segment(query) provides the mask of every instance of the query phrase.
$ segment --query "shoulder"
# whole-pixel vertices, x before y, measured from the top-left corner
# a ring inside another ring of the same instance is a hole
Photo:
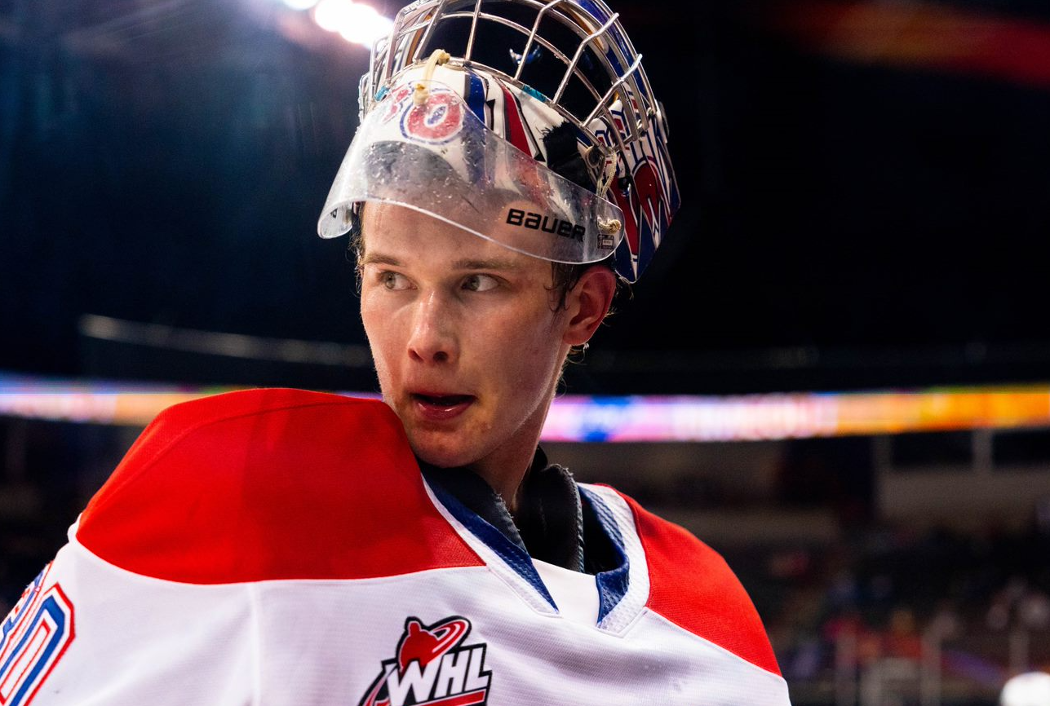
[[[383,402],[295,390],[251,390],[207,398],[167,408],[150,424],[82,514],[76,536],[82,545],[104,560],[123,569],[156,578],[191,583],[230,583],[276,579],[346,579],[385,576],[448,566],[473,565],[480,562],[441,517],[426,494],[418,468],[399,420]]]
[[[646,510],[631,498],[616,491],[630,507],[645,554],[650,578],[649,608],[680,627],[725,649],[761,668],[778,675],[780,671],[762,622],[748,594],[722,556],[682,527],[667,521]]]

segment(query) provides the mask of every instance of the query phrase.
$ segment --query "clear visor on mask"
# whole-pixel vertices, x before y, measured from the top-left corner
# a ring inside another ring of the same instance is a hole
[[[581,264],[600,261],[613,253],[624,235],[622,212],[617,206],[553,172],[489,130],[455,91],[433,80],[418,91],[416,83],[406,83],[389,92],[364,118],[337,174],[317,227],[321,238],[335,238],[351,230],[357,217],[354,206],[366,202],[384,202],[411,208],[516,251],[550,261]]]

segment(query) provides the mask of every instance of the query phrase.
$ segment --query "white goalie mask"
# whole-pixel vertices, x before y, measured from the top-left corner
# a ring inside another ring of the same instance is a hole
[[[356,228],[360,203],[387,202],[417,210],[512,249],[553,262],[580,264],[602,261],[615,254],[616,270],[634,282],[660,243],[680,200],[666,148],[666,124],[635,52],[615,15],[603,3],[590,0],[420,0],[399,12],[392,33],[373,47],[372,68],[361,80],[361,122],[328,197],[317,228],[321,237],[336,237]]]

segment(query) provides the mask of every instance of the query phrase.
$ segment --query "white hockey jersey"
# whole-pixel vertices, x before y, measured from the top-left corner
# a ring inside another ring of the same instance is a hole
[[[609,487],[580,485],[622,559],[617,569],[598,574],[599,614],[592,625],[564,618],[528,555],[448,493],[425,483],[397,417],[383,403],[293,390],[262,390],[229,394],[171,407],[151,423],[69,532],[69,542],[29,588],[0,628],[0,705],[9,706],[67,704],[121,706],[259,705],[430,706],[569,704],[614,705],[777,706],[788,704],[788,693],[756,611],[735,577],[718,555],[683,530],[648,513]]]

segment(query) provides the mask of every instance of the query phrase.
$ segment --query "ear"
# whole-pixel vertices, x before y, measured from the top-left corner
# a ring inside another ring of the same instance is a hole
[[[616,289],[617,279],[615,274],[605,266],[597,265],[589,268],[581,276],[575,287],[567,295],[566,306],[570,316],[563,335],[563,342],[575,347],[588,342],[609,311]]]

